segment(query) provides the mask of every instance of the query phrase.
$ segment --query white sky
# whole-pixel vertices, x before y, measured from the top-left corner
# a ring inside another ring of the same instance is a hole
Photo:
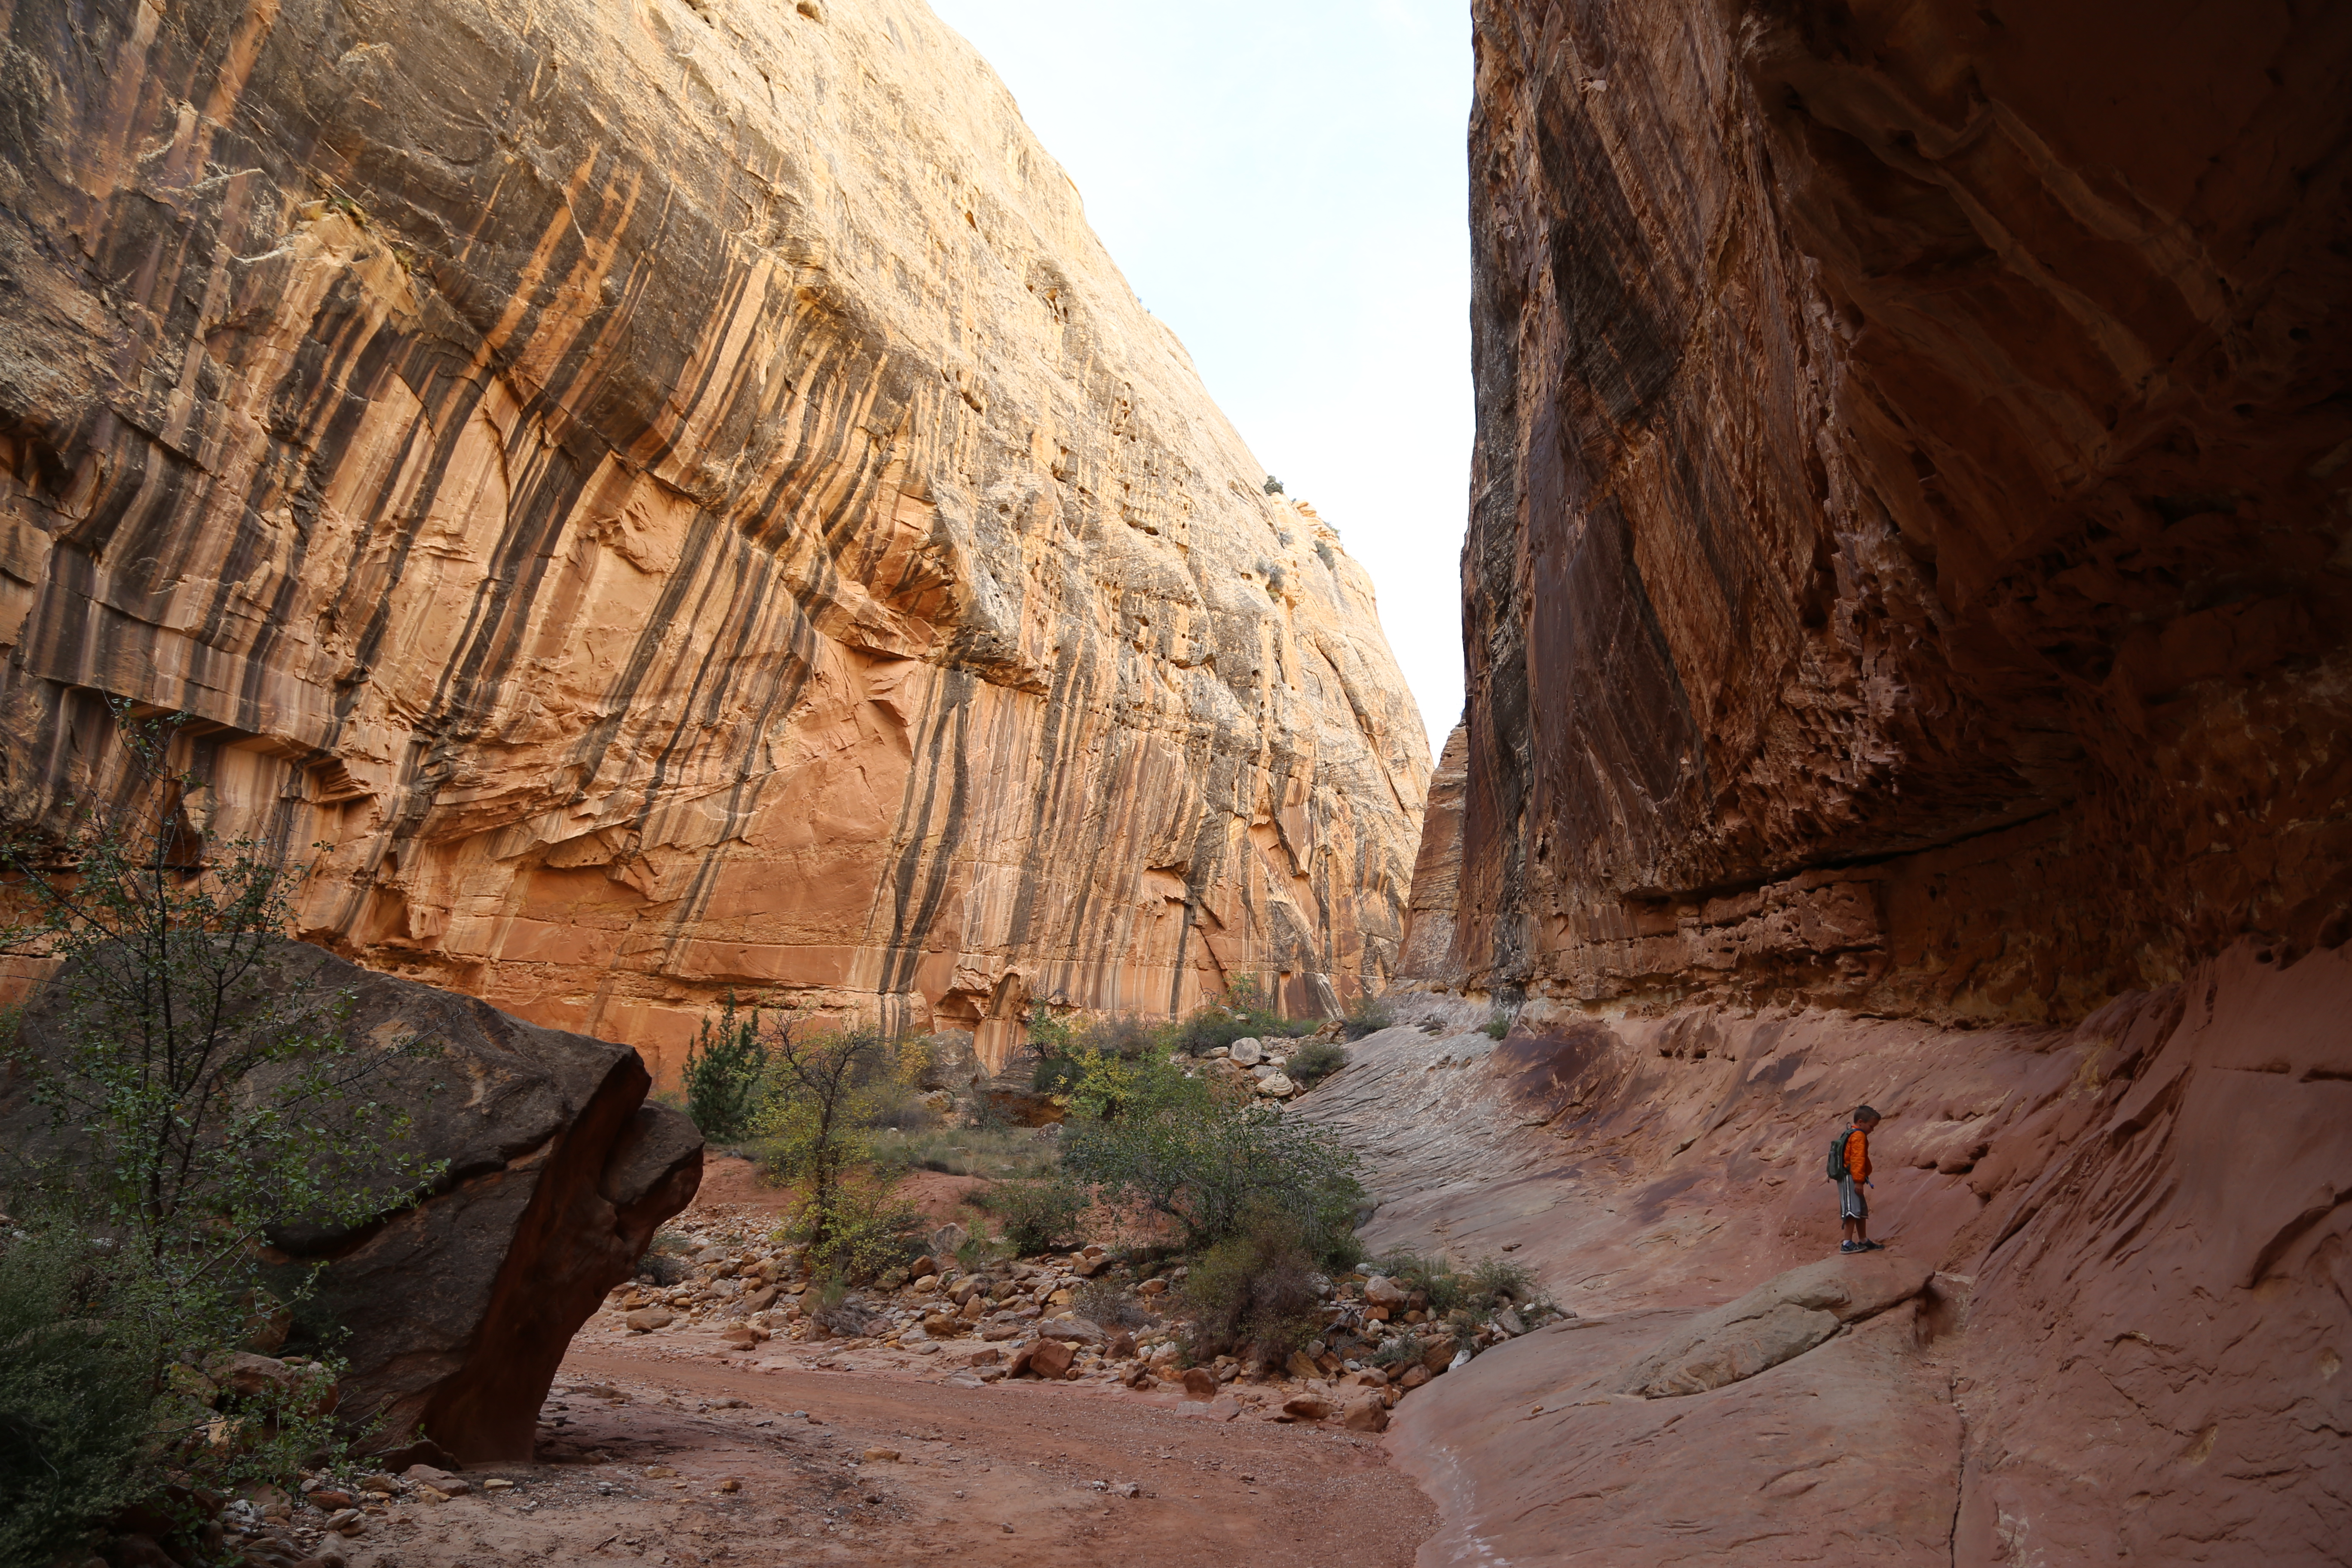
[[[1093,226],[1144,303],[1182,339],[1213,396],[1290,497],[1310,501],[1377,583],[1382,624],[1437,747],[1462,706],[1459,572],[1473,418],[1469,374],[1465,131],[1472,79],[1468,17],[1462,0],[930,0],[937,14],[974,45],[1013,90],[1032,130],[1077,184]]]

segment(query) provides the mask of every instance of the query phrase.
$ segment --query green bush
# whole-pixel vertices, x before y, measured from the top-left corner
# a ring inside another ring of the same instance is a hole
[[[1342,1016],[1342,1032],[1345,1038],[1353,1041],[1395,1026],[1393,1010],[1384,998],[1367,991],[1360,994]]]
[[[1321,1320],[1313,1258],[1302,1226],[1271,1202],[1254,1205],[1235,1231],[1202,1252],[1191,1265],[1180,1293],[1192,1324],[1188,1352],[1196,1362],[1228,1353],[1239,1354],[1263,1369],[1276,1365],[1314,1337]]]
[[[1539,1314],[1551,1309],[1537,1284],[1534,1271],[1521,1263],[1492,1256],[1483,1258],[1465,1271],[1409,1251],[1394,1251],[1381,1258],[1370,1266],[1407,1290],[1423,1293],[1431,1317],[1449,1319],[1459,1336],[1465,1336],[1507,1307]]]
[[[1261,1205],[1292,1216],[1309,1257],[1331,1262],[1354,1257],[1353,1217],[1363,1194],[1354,1156],[1316,1125],[1264,1105],[1214,1097],[1203,1089],[1107,1120],[1079,1120],[1066,1124],[1062,1139],[1064,1168],[1080,1182],[1098,1185],[1107,1194],[1138,1201],[1181,1224],[1187,1250],[1204,1250],[1243,1232]]]
[[[807,1265],[813,1275],[837,1277],[854,1283],[869,1282],[903,1268],[922,1253],[923,1217],[916,1206],[893,1195],[890,1183],[869,1174],[845,1176],[830,1184],[821,1197],[812,1194],[794,1208],[782,1230],[785,1240],[806,1248]]]
[[[763,1098],[766,1060],[757,1009],[740,1013],[732,991],[729,992],[718,1015],[702,1019],[683,1071],[688,1114],[707,1139],[723,1143],[740,1140],[751,1131]]]
[[[1482,1028],[1493,1039],[1500,1041],[1507,1036],[1511,1024],[1510,1017],[1496,1012]]]
[[[1294,1037],[1314,1032],[1322,1026],[1319,1020],[1281,1018],[1253,976],[1239,976],[1229,983],[1224,1002],[1202,1008],[1171,1031],[1167,1042],[1179,1049],[1196,1056],[1246,1037]]]
[[[1284,1069],[1287,1076],[1303,1088],[1309,1089],[1347,1066],[1347,1053],[1337,1043],[1318,1040],[1300,1047],[1287,1058]]]
[[[1065,1248],[1082,1240],[1077,1223],[1087,1205],[1087,1194],[1065,1179],[1003,1183],[974,1193],[969,1201],[992,1214],[1003,1227],[1003,1238],[1018,1256]]]
[[[888,1040],[871,1027],[824,1031],[779,1018],[763,1026],[760,1040],[766,1058],[764,1099],[752,1128],[772,1176],[800,1193],[793,1221],[793,1235],[809,1247],[814,1267],[848,1268],[863,1279],[888,1265],[876,1260],[892,1250],[898,1229],[912,1227],[911,1210],[887,1198],[887,1184],[869,1169],[876,1155],[877,1124],[907,1098],[909,1083],[923,1070],[927,1058],[920,1043]]]
[[[152,1378],[164,1361],[162,1331],[121,1275],[59,1229],[18,1230],[0,1249],[0,1563],[47,1563],[82,1541],[92,1523],[145,1499],[157,1489],[162,1444],[151,1437],[158,1399]]]

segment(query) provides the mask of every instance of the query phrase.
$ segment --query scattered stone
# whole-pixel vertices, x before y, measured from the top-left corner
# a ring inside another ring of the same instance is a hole
[[[631,1332],[646,1333],[667,1328],[677,1321],[676,1316],[667,1310],[657,1308],[641,1308],[627,1314],[624,1321],[625,1325]]]
[[[1434,1374],[1427,1365],[1415,1362],[1398,1382],[1398,1386],[1405,1390],[1417,1389],[1431,1381]]]
[[[1390,1416],[1381,1393],[1375,1391],[1361,1394],[1347,1403],[1342,1413],[1342,1425],[1349,1430],[1377,1433],[1385,1431]]]
[[[1422,1364],[1433,1373],[1446,1370],[1456,1355],[1457,1350],[1456,1342],[1451,1335],[1442,1335],[1429,1342],[1422,1355]]]
[[[1320,1367],[1301,1350],[1293,1350],[1285,1364],[1289,1375],[1302,1379],[1316,1379],[1323,1375]]]
[[[1301,1420],[1320,1421],[1333,1414],[1334,1407],[1328,1399],[1315,1394],[1302,1394],[1287,1399],[1282,1407],[1286,1414]]]
[[[1244,1067],[1255,1066],[1263,1060],[1265,1053],[1261,1041],[1255,1038],[1245,1037],[1234,1042],[1227,1056],[1231,1061]]]
[[[1385,1276],[1375,1275],[1369,1278],[1364,1288],[1364,1297],[1367,1302],[1374,1306],[1393,1309],[1406,1306],[1409,1293],[1402,1287]]]
[[[421,1484],[431,1486],[450,1496],[464,1495],[470,1490],[469,1484],[456,1475],[430,1465],[419,1463],[410,1466],[402,1475],[411,1485]]]
[[[1206,1368],[1197,1366],[1185,1370],[1182,1375],[1182,1384],[1187,1400],[1206,1401],[1215,1399],[1219,1387],[1216,1376]]]

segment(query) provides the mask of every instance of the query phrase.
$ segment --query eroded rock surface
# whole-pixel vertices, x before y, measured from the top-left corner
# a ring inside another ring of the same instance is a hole
[[[1304,1011],[1393,964],[1428,770],[1425,735],[1380,631],[1370,583],[1309,508],[1260,492],[1264,473],[1087,228],[1078,197],[985,66],[916,0],[652,0],[627,5],[499,0],[200,0],[169,6],[36,0],[8,10],[1,84],[12,152],[0,167],[0,589],[12,811],[107,784],[100,693],[193,716],[191,831],[329,848],[301,911],[310,938],[534,1018],[677,1055],[707,1003],[729,989],[895,1024],[970,1029],[997,1062],[1031,999],[1158,1013],[1251,973]]]
[[[2352,361],[2352,152],[2342,132],[2352,24],[2329,8],[1858,0],[1853,4],[1479,0],[1472,155],[1478,437],[1465,583],[1469,700],[1453,974],[1482,987],[1545,986],[1596,1003],[1667,1006],[1701,994],[1983,1022],[2075,1020],[2121,991],[2165,983],[2244,934],[2290,953],[2346,941],[2352,885],[2351,551],[2352,426],[2339,395]]]
[[[2342,1460],[2352,1322],[2352,426],[2339,395],[2352,363],[2352,141],[2343,135],[2352,16],[2180,5],[1474,0],[1478,81],[1471,131],[1477,442],[1464,577],[1468,685],[1459,805],[1433,803],[1405,946],[1440,1034],[1365,1051],[1299,1113],[1328,1116],[1377,1163],[1370,1239],[1530,1261],[1580,1321],[1494,1348],[1402,1411],[1394,1436],[1447,1513],[1423,1563],[2024,1563],[2330,1561],[2352,1535]],[[1917,1296],[1856,1326],[1768,1286],[1836,1246],[1826,1143],[1863,1100],[1886,1110],[1872,1207]],[[1499,1046],[1449,1035],[1490,1004],[1517,1020]]]
[[[2075,1026],[1963,1030],[1819,1011],[1687,1010],[1657,1019],[1540,1019],[1534,1008],[1506,1042],[1395,1031],[1371,1037],[1293,1114],[1327,1118],[1372,1162],[1379,1203],[1366,1241],[1524,1261],[1580,1322],[1492,1349],[1399,1410],[1398,1441],[1449,1521],[1423,1560],[1434,1568],[1475,1536],[1513,1562],[1839,1561],[1859,1498],[1945,1497],[1940,1524],[1887,1523],[1923,1561],[1972,1565],[2129,1556],[2163,1563],[2328,1555],[2352,1528],[2339,1478],[2352,1387],[2340,1372],[2352,1330],[2352,1197],[2346,1130],[2352,1122],[2352,952],[2326,949],[2286,965],[2242,944],[2173,985],[2118,1000]],[[1843,1258],[1824,1152],[1850,1107],[1866,1100],[1887,1114],[1874,1144],[1873,1228],[1889,1252]],[[1664,1485],[1650,1442],[1677,1410],[1674,1453],[1721,1451],[1726,1469]],[[1539,1445],[1518,1418],[1574,1387],[1591,1405],[1546,1418]],[[1760,1469],[1792,1433],[1811,1458]],[[1855,1412],[1874,1398],[1904,1415],[1890,1426]],[[1822,1322],[1896,1302],[1855,1326]]]
[[[1829,1339],[1843,1324],[1870,1317],[1919,1295],[1934,1271],[1927,1263],[1874,1253],[1855,1257],[1832,1257],[1794,1268],[1726,1305],[1698,1315],[1625,1371],[1613,1385],[1615,1391],[1654,1398],[1702,1393],[1740,1381],[1803,1353]]]
[[[320,1021],[381,1059],[354,1093],[409,1117],[411,1132],[385,1149],[417,1169],[446,1162],[446,1175],[424,1199],[355,1232],[305,1225],[272,1237],[284,1261],[322,1265],[315,1305],[349,1332],[333,1349],[350,1362],[338,1409],[357,1423],[377,1422],[369,1448],[398,1451],[424,1439],[459,1461],[530,1458],[538,1410],[570,1342],[614,1286],[629,1278],[656,1227],[691,1201],[700,1177],[703,1141],[684,1115],[646,1101],[651,1080],[638,1054],[624,1045],[535,1026],[466,996],[363,969],[311,945],[284,942],[268,966],[268,990],[324,1005],[349,999],[348,1016]],[[0,1139],[19,1152],[50,1143],[51,1119],[17,1079],[0,1099]],[[55,990],[39,994],[25,1012],[25,1039],[37,1051],[71,1020],[57,1013]]]

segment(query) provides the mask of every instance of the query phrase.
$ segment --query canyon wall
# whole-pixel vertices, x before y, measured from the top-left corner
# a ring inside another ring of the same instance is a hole
[[[2352,1534],[2351,1433],[2352,994],[2352,11],[2318,5],[1906,0],[1474,0],[1478,88],[1470,132],[1478,441],[1464,563],[1468,700],[1458,768],[1433,795],[1404,952],[1432,994],[1301,1105],[1365,1152],[1379,1205],[1367,1240],[1525,1262],[1576,1317],[1489,1350],[1402,1405],[1391,1442],[1446,1517],[1422,1563],[1996,1564],[2336,1563]],[[1862,1100],[1885,1112],[1869,1203],[1885,1253],[1841,1258],[1828,1144]],[[1461,1030],[1493,1005],[1516,1019],[1501,1043]]]
[[[2168,982],[2242,935],[2297,953],[2352,936],[2352,204],[2345,100],[2352,16],[2330,6],[1688,0],[1481,1],[1471,150],[1478,437],[1465,572],[1467,755],[1452,971],[1472,984],[1636,1008],[1687,999],[1821,1003],[1957,1021],[2073,1021],[2122,991]]]
[[[1261,493],[1262,468],[1205,395],[1180,343],[1135,300],[1002,84],[916,0],[15,0],[0,9],[0,600],[8,815],[24,824],[120,789],[111,712],[180,713],[187,829],[219,849],[246,838],[316,867],[299,902],[302,934],[371,964],[480,995],[527,1018],[674,1055],[707,1004],[729,989],[817,1012],[971,1030],[1001,1053],[1030,1002],[1160,1013],[1256,975],[1297,1011],[1329,1005],[1394,964],[1429,768],[1424,734],[1379,627],[1370,583],[1309,508]]]

